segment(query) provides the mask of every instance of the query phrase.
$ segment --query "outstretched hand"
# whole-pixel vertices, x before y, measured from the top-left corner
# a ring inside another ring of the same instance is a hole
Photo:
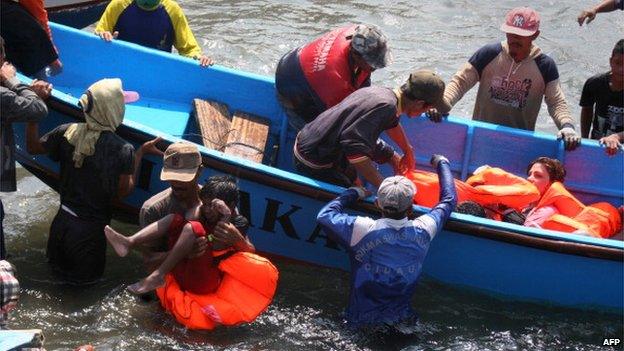
[[[579,15],[577,19],[580,26],[582,26],[584,22],[585,23],[589,24],[591,22],[595,19],[596,15],[596,11],[592,9],[588,9],[590,10],[583,10]]]
[[[143,153],[146,154],[150,154],[158,156],[162,156],[164,153],[156,146],[162,139],[161,137],[157,137],[153,139],[142,144],[141,148]]]

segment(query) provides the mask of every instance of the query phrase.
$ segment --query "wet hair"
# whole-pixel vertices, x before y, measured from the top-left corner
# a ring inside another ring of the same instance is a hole
[[[459,203],[456,207],[455,212],[474,216],[483,218],[487,218],[484,207],[478,203],[470,200]]]
[[[565,177],[566,173],[565,169],[562,164],[559,160],[546,157],[539,157],[531,162],[528,166],[526,171],[527,175],[528,175],[532,166],[537,163],[543,164],[548,173],[551,182],[560,181],[558,182],[563,182]]]
[[[624,39],[620,39],[615,45],[612,52],[612,57],[618,55],[624,54]]]
[[[224,201],[229,206],[234,207],[238,204],[239,198],[239,190],[236,181],[232,176],[226,175],[210,177],[202,187],[199,193],[200,199],[219,199]]]

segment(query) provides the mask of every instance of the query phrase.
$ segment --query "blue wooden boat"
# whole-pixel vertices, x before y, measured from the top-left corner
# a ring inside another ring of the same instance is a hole
[[[201,143],[196,121],[191,115],[193,99],[198,98],[226,103],[230,111],[241,111],[265,118],[269,123],[269,134],[263,163],[256,163],[199,145],[206,167],[201,180],[215,174],[228,173],[237,177],[242,191],[241,211],[251,220],[250,236],[259,250],[268,254],[308,263],[342,269],[348,269],[348,257],[314,223],[319,208],[344,189],[292,173],[292,149],[295,135],[287,126],[284,113],[276,101],[273,79],[220,66],[203,70],[192,60],[118,41],[108,44],[90,33],[52,24],[53,34],[65,65],[64,73],[52,79],[55,89],[49,102],[50,114],[40,126],[42,133],[62,123],[80,121],[82,117],[76,100],[91,83],[105,77],[121,77],[125,89],[139,91],[142,100],[127,106],[125,120],[118,133],[136,145],[161,135],[167,144],[182,139]],[[622,313],[624,298],[624,242],[535,229],[457,214],[453,215],[443,231],[434,241],[424,267],[424,274],[444,283],[480,291],[507,299],[528,301]],[[623,154],[610,158],[595,141],[583,140],[583,146],[572,152],[564,151],[562,143],[551,136],[450,117],[447,121],[437,125],[423,118],[401,120],[416,150],[418,168],[429,169],[428,161],[432,152],[447,155],[457,178],[464,179],[483,163],[500,167],[523,176],[527,163],[539,156],[555,157],[564,162],[569,173],[565,184],[585,203],[607,201],[619,207],[623,201]],[[137,189],[117,206],[121,213],[128,214],[136,221],[136,213],[145,200],[167,186],[159,180],[161,159],[148,156],[143,163]],[[54,188],[58,178],[58,165],[45,156],[33,157],[25,151],[23,126],[17,126],[18,162]],[[374,207],[369,200],[353,211],[375,216]],[[415,206],[421,212],[427,209]]]

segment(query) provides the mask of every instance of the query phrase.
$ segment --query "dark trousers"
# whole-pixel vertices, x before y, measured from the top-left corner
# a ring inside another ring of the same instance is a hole
[[[106,242],[104,231],[106,223],[87,221],[72,215],[60,208],[51,225],[47,248],[47,256],[53,271],[66,281],[79,284],[92,283],[103,275],[105,264]]]
[[[317,169],[309,167],[293,156],[293,161],[296,169],[299,173],[321,181],[345,187],[351,187],[357,176],[357,174],[353,166],[346,164],[341,167],[336,167],[324,169]]]

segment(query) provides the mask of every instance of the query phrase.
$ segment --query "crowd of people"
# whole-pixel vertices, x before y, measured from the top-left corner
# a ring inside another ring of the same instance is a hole
[[[562,187],[565,171],[557,159],[539,158],[529,165],[526,179],[513,180],[532,201],[515,208],[471,200],[484,197],[470,197],[482,183],[476,177],[460,186],[451,174],[449,161],[443,155],[432,155],[436,188],[421,187],[411,172],[415,169],[414,151],[399,119],[424,115],[438,123],[471,88],[479,84],[472,119],[515,128],[533,131],[543,99],[567,150],[574,150],[586,136],[600,141],[611,156],[618,151],[624,138],[624,40],[618,40],[610,55],[610,71],[587,79],[581,97],[580,134],[562,91],[556,63],[534,43],[540,35],[540,14],[528,7],[509,10],[501,26],[506,40],[480,47],[447,83],[432,70],[414,70],[402,85],[393,89],[371,85],[371,73],[392,63],[389,40],[379,27],[367,24],[349,25],[329,32],[307,44],[286,53],[278,63],[275,75],[276,93],[291,126],[297,133],[292,155],[296,170],[313,178],[349,188],[319,212],[317,220],[327,234],[349,252],[353,277],[346,319],[354,326],[388,325],[416,320],[409,304],[430,243],[460,202],[461,212],[542,228],[562,229],[565,223],[575,233],[593,234],[621,227],[621,215],[604,206],[584,206]],[[55,274],[73,284],[89,284],[100,279],[104,271],[107,239],[118,256],[126,256],[133,249],[140,249],[148,275],[128,289],[137,295],[156,290],[165,301],[170,285],[196,295],[215,293],[222,280],[221,264],[235,253],[252,253],[256,250],[246,235],[249,221],[237,211],[238,186],[231,176],[216,176],[199,185],[202,162],[197,146],[182,142],[169,145],[163,153],[160,138],[144,142],[137,150],[115,132],[124,118],[125,106],[139,97],[124,90],[120,79],[103,79],[92,84],[79,99],[86,122],[61,125],[40,137],[38,123],[48,114],[45,102],[53,87],[43,79],[52,74],[61,74],[63,66],[51,37],[42,1],[2,1],[2,29],[0,40],[2,111],[2,162],[0,166],[0,192],[16,191],[13,123],[26,122],[26,143],[29,154],[46,154],[60,165],[60,207],[50,227],[46,255]],[[203,54],[179,5],[172,0],[112,0],[94,30],[104,41],[123,40],[170,53],[175,46],[179,54],[198,60],[201,67],[213,65],[213,60]],[[164,158],[160,179],[171,186],[145,202],[140,212],[141,230],[128,238],[111,228],[113,201],[133,192],[142,156],[150,154]],[[377,189],[376,203],[382,219],[346,215],[344,208],[370,195],[363,182]],[[17,285],[9,262],[0,261],[3,289],[9,289],[0,314],[0,327],[4,327],[8,310],[15,305]],[[591,22],[598,13],[624,8],[623,0],[606,0],[578,15],[579,25]],[[431,199],[429,212],[415,219],[412,213],[414,200],[423,188]],[[396,176],[384,178],[373,163],[390,164]],[[28,86],[16,78],[16,69],[36,79]],[[384,132],[401,150],[400,154],[379,137]],[[3,261],[7,255],[0,222],[0,254]],[[553,200],[554,194],[567,196],[565,205]],[[223,319],[219,309],[204,313]],[[586,219],[606,212],[605,220]],[[268,281],[278,276],[268,266]],[[494,177],[509,182],[510,176]]]

